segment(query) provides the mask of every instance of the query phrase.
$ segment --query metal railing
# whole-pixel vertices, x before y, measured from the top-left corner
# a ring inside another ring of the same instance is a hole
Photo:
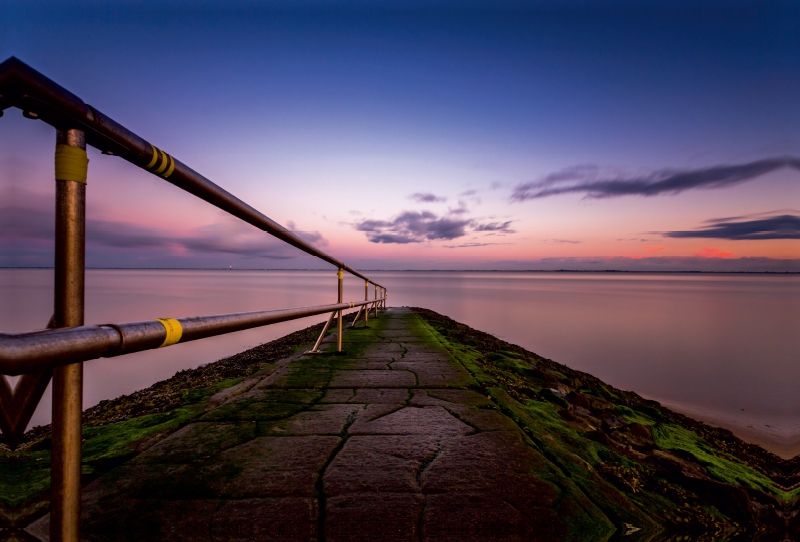
[[[338,315],[337,350],[342,351],[342,311],[359,307],[353,326],[361,315],[367,325],[370,312],[386,307],[387,289],[359,272],[322,251],[113,120],[19,60],[12,57],[0,64],[0,117],[10,107],[20,108],[26,118],[42,120],[57,129],[55,165],[56,201],[54,314],[45,330],[22,333],[0,333],[0,374],[22,376],[13,390],[5,376],[0,377],[0,429],[12,449],[18,445],[38,403],[52,377],[51,541],[77,542],[80,538],[81,420],[84,361],[136,352],[315,315],[331,314],[310,354],[316,353],[334,317]],[[291,245],[337,267],[337,303],[299,308],[180,318],[160,318],[152,321],[84,326],[85,240],[85,201],[87,170],[86,145],[93,146],[107,155],[116,155]],[[343,303],[343,281],[344,271],[365,280],[365,300]],[[374,298],[369,300],[369,285],[374,285]]]

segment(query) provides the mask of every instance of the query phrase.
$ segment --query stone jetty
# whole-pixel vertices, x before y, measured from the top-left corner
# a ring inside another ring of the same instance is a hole
[[[477,382],[409,309],[391,308],[369,321],[369,328],[354,328],[345,333],[343,354],[336,353],[331,340],[320,355],[294,355],[211,398],[215,406],[201,417],[89,485],[83,493],[83,529],[86,540],[325,540],[329,541],[360,540],[469,540],[473,539],[534,540],[560,539],[566,528],[556,509],[562,500],[556,488],[532,474],[545,467],[543,457],[524,441],[524,435],[512,420],[490,407],[490,399],[473,390]],[[33,533],[47,533],[47,517],[32,527]]]

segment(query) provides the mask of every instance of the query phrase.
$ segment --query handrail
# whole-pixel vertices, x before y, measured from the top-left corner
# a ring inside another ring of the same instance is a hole
[[[52,377],[53,407],[51,467],[51,539],[63,542],[80,541],[81,428],[84,361],[136,352],[330,312],[330,316],[310,354],[315,354],[334,318],[338,314],[337,349],[342,352],[343,311],[358,306],[367,326],[370,309],[386,308],[387,289],[311,244],[108,117],[13,56],[0,64],[0,117],[8,107],[19,107],[27,118],[42,120],[57,129],[55,170],[56,198],[54,314],[47,329],[26,333],[0,333],[0,431],[12,449],[19,443],[38,403]],[[85,243],[85,201],[87,174],[86,143],[107,154],[116,155],[301,250],[337,267],[337,303],[308,307],[104,325],[84,325]],[[343,303],[343,270],[366,281],[363,301]],[[13,390],[4,375],[22,375]],[[374,298],[369,300],[369,283],[375,285]]]
[[[322,251],[179,161],[113,120],[23,62],[13,56],[0,64],[0,111],[13,106],[23,110],[27,117],[40,119],[57,129],[79,129],[85,132],[86,143],[108,154],[116,155],[137,166],[163,178],[172,184],[309,254],[317,257],[374,285],[382,286],[335,258]]]
[[[341,303],[298,308],[155,320],[117,324],[95,325],[45,330],[23,333],[0,333],[0,373],[12,376],[105,357],[113,357],[258,327],[266,325],[378,303],[384,299],[372,299],[367,301]],[[172,334],[168,332],[163,320],[170,320],[178,324]]]

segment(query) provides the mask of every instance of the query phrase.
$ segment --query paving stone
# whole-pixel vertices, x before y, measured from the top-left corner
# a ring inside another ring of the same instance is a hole
[[[260,437],[242,445],[228,450],[219,455],[215,464],[203,468],[199,475],[209,477],[209,487],[221,498],[237,498],[302,496],[309,497],[313,495],[318,473],[340,441],[339,437],[329,436],[298,436],[296,437]]]
[[[468,434],[474,430],[440,407],[405,407],[367,422],[359,416],[349,430],[350,435],[363,434],[423,434],[441,436]]]
[[[324,528],[324,539],[328,542],[364,542],[368,541],[395,542],[419,541],[418,525],[424,501],[420,494],[394,494],[378,493],[372,494],[349,495],[334,497],[327,501],[327,515]]]
[[[434,495],[427,496],[422,523],[422,541],[449,542],[496,541],[511,542],[543,542],[561,540],[566,533],[566,528],[555,512],[549,509],[530,507],[520,510],[502,499],[502,485],[493,495],[456,494]]]
[[[209,457],[229,448],[236,446],[254,438],[256,434],[256,422],[229,423],[199,422],[190,424],[150,448],[136,459],[139,461],[183,463]]]
[[[454,358],[444,351],[438,351],[430,349],[426,349],[422,351],[409,350],[402,359],[397,361],[412,362],[419,362],[446,363],[455,366],[459,366],[458,362],[455,361]]]
[[[409,399],[410,394],[408,389],[396,389],[366,388],[356,389],[355,395],[348,401],[352,403],[367,404],[401,404]]]
[[[485,396],[477,392],[471,390],[451,389],[429,389],[425,391],[428,396],[453,403],[457,403],[474,406],[487,406],[492,404],[491,400]]]
[[[520,511],[530,507],[551,506],[559,496],[555,490],[531,474],[535,471],[547,470],[545,461],[535,450],[522,442],[518,432],[487,432],[444,441],[442,451],[421,475],[423,493],[453,493],[494,495],[498,488],[498,480],[502,480],[503,498]]]
[[[269,541],[305,542],[318,540],[317,528],[318,506],[316,499],[288,497],[290,498],[256,499],[245,499],[223,502],[222,506],[215,512],[210,531],[210,540],[236,542]]]
[[[318,406],[266,427],[263,433],[273,436],[292,435],[339,435],[361,407],[360,405],[333,404],[327,404]]]
[[[405,406],[404,402],[396,404],[386,403],[380,403],[366,404],[364,410],[359,412],[356,421],[354,425],[366,423],[378,418],[382,417],[399,410]],[[348,433],[352,434],[352,425],[348,432]]]
[[[216,510],[221,505],[218,500],[199,499],[191,500],[129,499],[104,506],[101,513],[90,513],[94,510],[84,508],[82,516],[82,532],[84,540],[97,541],[130,542],[148,540],[157,540],[167,542],[211,541],[212,525]]]
[[[352,370],[389,370],[390,368],[389,364],[395,359],[390,357],[389,358],[375,359],[370,358],[348,361],[348,362],[345,368]]]
[[[326,470],[324,478],[325,495],[334,496],[350,493],[418,493],[420,489],[418,478],[424,465],[434,457],[440,447],[441,437],[428,435],[371,435],[367,436],[354,436],[349,439]]]
[[[406,361],[407,357],[403,360],[392,364],[392,369],[397,370],[406,370],[412,372],[416,375],[419,386],[433,386],[462,385],[473,382],[472,378],[466,370],[445,361],[430,361],[426,362],[418,361]]]
[[[321,398],[323,394],[322,390],[294,389],[287,390],[281,389],[253,390],[224,404],[205,415],[201,419],[207,421],[271,420],[286,418],[304,409]]]
[[[341,389],[335,388],[326,390],[325,394],[319,403],[345,403],[355,396],[356,389]]]
[[[330,383],[330,387],[361,388],[403,388],[414,387],[416,384],[416,379],[413,373],[406,371],[382,370],[344,370],[336,373]]]

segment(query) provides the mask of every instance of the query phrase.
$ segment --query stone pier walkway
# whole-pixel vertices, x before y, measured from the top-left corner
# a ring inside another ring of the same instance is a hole
[[[214,398],[215,409],[86,487],[83,500],[83,529],[87,540],[252,541],[391,541],[542,540],[559,539],[566,532],[557,513],[559,490],[532,474],[549,468],[535,449],[525,443],[520,429],[477,390],[476,382],[415,314],[405,309],[390,309],[370,321],[368,329],[352,329],[345,334],[344,355],[336,355],[330,342],[324,355],[290,357]]]

